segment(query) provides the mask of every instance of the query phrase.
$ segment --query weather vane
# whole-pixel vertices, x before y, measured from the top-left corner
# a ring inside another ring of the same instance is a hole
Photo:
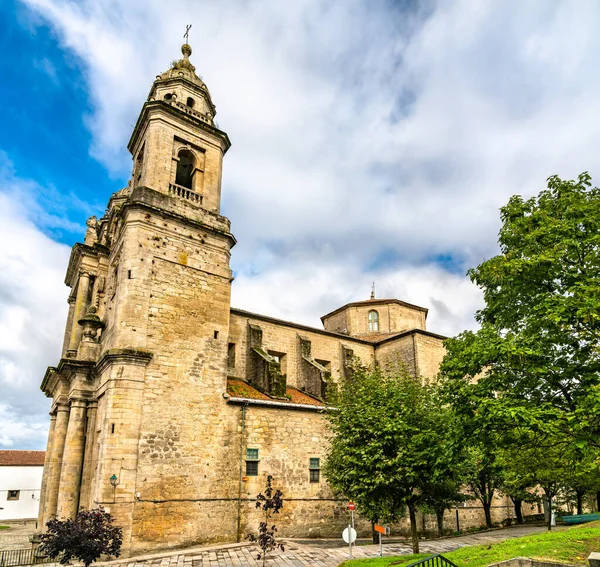
[[[371,295],[371,299],[375,299],[375,284],[374,280],[372,284]]]
[[[191,30],[192,24],[188,25],[186,25],[186,30],[183,37],[184,37],[186,45],[188,42],[189,32],[190,28]]]

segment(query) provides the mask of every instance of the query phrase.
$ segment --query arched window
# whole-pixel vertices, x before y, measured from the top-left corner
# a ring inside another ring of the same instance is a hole
[[[168,93],[164,95],[164,100],[170,101],[171,100],[173,96],[172,93]]]
[[[374,310],[370,310],[368,314],[368,328],[370,332],[378,332],[379,330],[379,316],[377,311]]]
[[[195,103],[194,99],[192,97],[188,97],[186,103],[190,108],[193,108]]]
[[[195,162],[194,155],[188,149],[182,149],[178,155],[179,160],[177,165],[175,182],[176,184],[192,190],[192,181],[195,168]]]

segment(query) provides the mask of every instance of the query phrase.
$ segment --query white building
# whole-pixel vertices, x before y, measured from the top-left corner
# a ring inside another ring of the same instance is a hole
[[[44,461],[45,457],[45,451],[34,451],[0,450],[0,521],[5,520],[37,519],[38,513]]]

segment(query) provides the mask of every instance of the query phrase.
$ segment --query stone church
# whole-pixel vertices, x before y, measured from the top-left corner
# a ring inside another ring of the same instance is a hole
[[[230,307],[230,254],[236,242],[228,219],[220,215],[222,163],[231,141],[214,123],[216,111],[208,89],[190,61],[191,47],[185,43],[182,58],[155,79],[127,146],[134,159],[130,184],[110,197],[104,217],[89,219],[84,241],[73,247],[64,282],[71,289],[62,355],[56,367],[49,367],[40,388],[53,399],[40,506],[40,526],[54,516],[73,517],[78,509],[104,506],[124,529],[124,553],[217,540],[237,541],[259,524],[252,498],[263,488],[268,473],[284,494],[286,504],[278,521],[283,536],[338,536],[347,522],[346,503],[335,498],[320,471],[326,454],[325,392],[329,383],[343,380],[353,356],[366,363],[383,363],[399,356],[416,375],[434,376],[444,353],[442,336],[426,330],[427,309],[395,299],[371,299],[342,306],[322,317],[322,330]]]

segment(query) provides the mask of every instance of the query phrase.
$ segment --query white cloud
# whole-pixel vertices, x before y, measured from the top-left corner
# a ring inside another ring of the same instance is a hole
[[[2,426],[0,433],[0,447],[29,448],[43,448],[49,420],[48,413],[50,402],[40,392],[39,387],[47,366],[58,362],[62,342],[61,331],[64,327],[67,308],[67,290],[63,281],[70,250],[67,246],[57,243],[40,231],[30,218],[32,209],[27,205],[33,201],[32,193],[44,190],[31,181],[14,178],[4,158],[0,160],[0,278],[0,422]]]
[[[514,193],[537,194],[550,174],[572,178],[585,169],[598,174],[600,87],[596,56],[600,49],[600,14],[594,1],[503,0],[402,3],[367,1],[228,2],[171,0],[168,11],[161,0],[21,0],[53,27],[63,47],[82,59],[93,110],[87,121],[93,136],[92,154],[114,175],[125,175],[131,163],[124,147],[154,77],[177,58],[185,24],[192,23],[193,62],[208,85],[219,111],[217,120],[234,141],[224,165],[223,203],[239,242],[231,259],[236,273],[232,300],[238,307],[317,325],[319,316],[348,301],[368,298],[371,280],[376,279],[379,293],[430,307],[429,329],[450,335],[473,325],[472,315],[482,299],[462,272],[497,252],[498,209]],[[64,261],[53,281],[61,282]]]

